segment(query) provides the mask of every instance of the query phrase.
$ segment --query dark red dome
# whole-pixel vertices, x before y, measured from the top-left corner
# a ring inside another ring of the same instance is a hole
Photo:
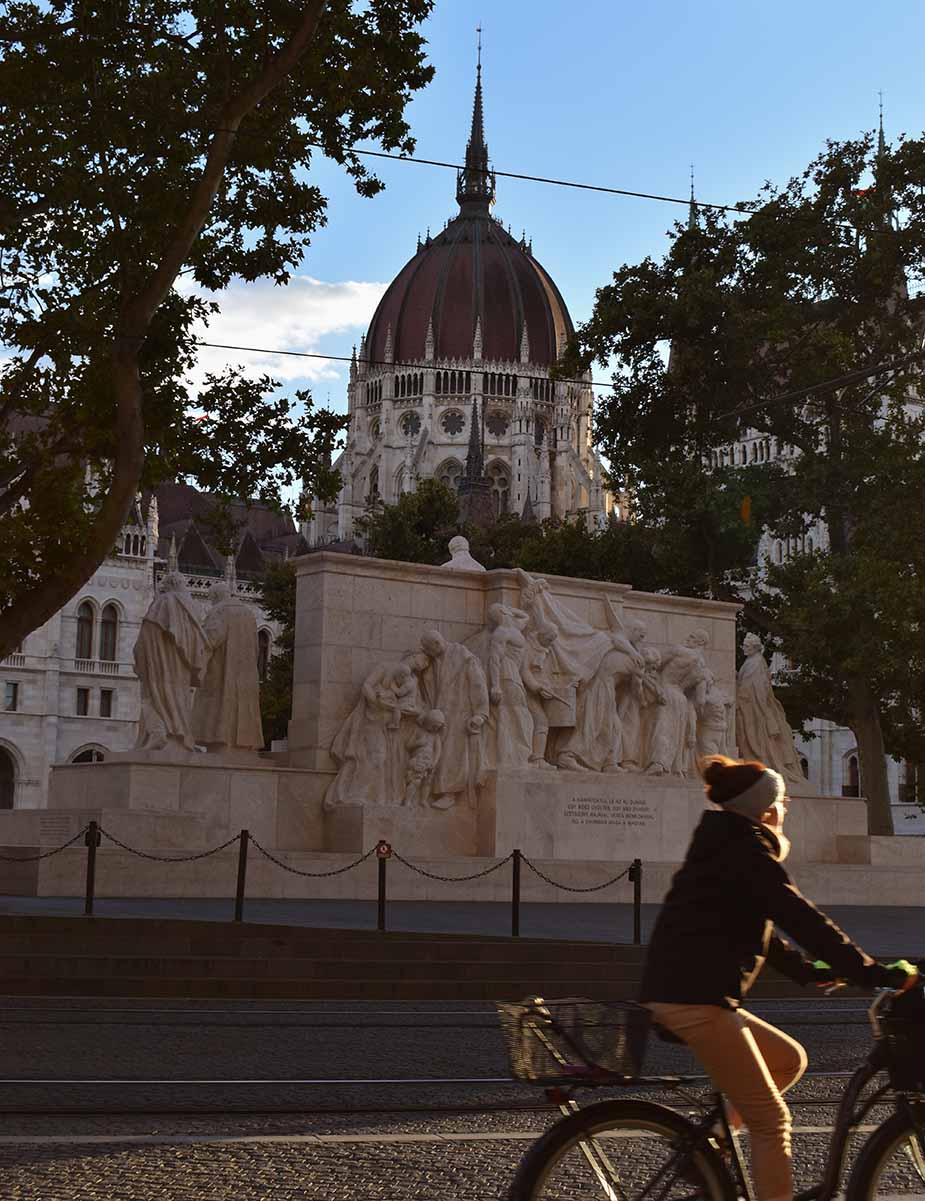
[[[483,360],[519,361],[524,326],[527,334],[530,363],[548,366],[557,360],[560,338],[571,335],[573,328],[566,306],[555,284],[523,243],[517,241],[486,212],[468,212],[464,211],[436,236],[425,243],[394,280],[379,303],[369,328],[366,351],[371,364],[386,359],[386,343],[390,327],[394,361],[421,362],[424,358],[428,325],[432,320],[435,359],[471,359],[477,318],[481,324]]]

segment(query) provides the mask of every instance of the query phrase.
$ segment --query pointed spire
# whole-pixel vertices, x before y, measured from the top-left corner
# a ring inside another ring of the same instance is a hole
[[[435,342],[432,315],[429,319],[425,340],[425,361],[432,361],[435,356]]]
[[[480,429],[478,400],[473,396],[472,409],[466,465],[465,478],[470,481],[480,480],[484,472],[484,457]]]
[[[489,168],[489,158],[487,145],[485,141],[481,73],[481,27],[478,31],[478,52],[477,75],[470,134],[465,155],[465,167],[457,175],[457,200],[464,211],[487,215],[495,197],[495,179]]]
[[[526,523],[534,523],[536,519],[528,483],[528,489],[526,499],[524,503],[521,515],[522,521]]]
[[[226,557],[225,566],[225,580],[228,585],[230,592],[234,593],[236,586],[236,567],[234,554],[230,554]]]
[[[878,93],[879,99],[879,127],[877,153],[878,159],[886,153],[886,147],[883,120],[883,94],[882,90]]]
[[[694,182],[694,166],[691,162],[690,169],[690,191],[689,212],[687,228],[691,231],[699,227],[699,214],[695,199]]]
[[[392,328],[391,323],[388,324],[386,338],[383,355],[385,362],[390,364],[394,362],[394,352],[392,332]]]
[[[529,343],[527,325],[525,320],[522,329],[522,334],[520,344],[520,363],[529,363]]]
[[[480,316],[477,316],[476,321],[473,343],[473,360],[480,361],[483,355],[483,342]]]
[[[355,380],[357,375],[357,355],[356,346],[354,345],[352,349],[352,353],[349,371],[349,377],[351,381]]]
[[[178,563],[176,539],[175,534],[172,533],[171,536],[168,554],[168,573],[176,573],[178,570]]]

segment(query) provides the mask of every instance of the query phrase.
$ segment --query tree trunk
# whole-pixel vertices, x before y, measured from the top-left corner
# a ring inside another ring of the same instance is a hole
[[[851,675],[847,679],[848,692],[852,715],[851,727],[856,739],[858,749],[861,791],[867,802],[870,835],[890,835],[894,834],[884,742],[877,703],[868,683],[864,678]]]

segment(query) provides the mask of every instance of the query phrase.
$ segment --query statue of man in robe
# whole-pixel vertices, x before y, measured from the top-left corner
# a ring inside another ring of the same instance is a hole
[[[433,808],[450,809],[463,794],[473,806],[476,801],[476,790],[484,782],[485,770],[483,743],[483,728],[489,716],[489,697],[486,677],[481,664],[469,650],[459,643],[449,642],[436,629],[424,633],[420,648],[430,661],[428,668],[421,674],[421,688],[430,709],[441,711],[445,717],[442,750],[432,776]]]
[[[160,591],[143,617],[133,656],[135,671],[141,683],[141,707],[136,750],[164,750],[170,747],[191,751],[195,749],[191,720],[191,689],[199,685],[209,651],[209,646],[182,576],[171,570],[161,581]]]
[[[779,773],[791,784],[802,785],[805,780],[783,707],[774,695],[769,667],[763,653],[763,644],[757,635],[750,633],[744,637],[742,648],[746,657],[738,673],[736,693],[736,734],[740,757],[757,760]]]
[[[228,749],[259,750],[264,744],[259,702],[258,641],[256,618],[251,609],[241,600],[233,595],[227,582],[218,581],[210,589],[211,609],[203,625],[211,651],[202,685],[197,692],[193,709],[193,730],[197,741],[212,753]]]

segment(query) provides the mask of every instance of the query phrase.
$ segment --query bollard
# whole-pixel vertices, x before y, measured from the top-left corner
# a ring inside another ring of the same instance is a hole
[[[246,883],[247,862],[249,839],[249,833],[248,829],[242,829],[239,838],[239,854],[234,915],[234,921],[240,923],[243,919],[243,911]]]
[[[378,897],[377,930],[383,933],[386,929],[387,869],[387,863],[392,853],[391,845],[385,840],[379,840],[375,850],[378,862]]]
[[[633,945],[641,945],[641,900],[642,860],[636,857],[633,861],[629,871],[629,878],[632,882],[634,887],[633,902]]]
[[[520,937],[520,889],[521,867],[521,852],[518,848],[512,851],[512,888],[511,911],[511,937]]]
[[[90,820],[85,836],[85,844],[88,850],[86,869],[85,904],[84,915],[92,915],[94,906],[95,880],[96,850],[101,842],[101,836],[97,822]]]

